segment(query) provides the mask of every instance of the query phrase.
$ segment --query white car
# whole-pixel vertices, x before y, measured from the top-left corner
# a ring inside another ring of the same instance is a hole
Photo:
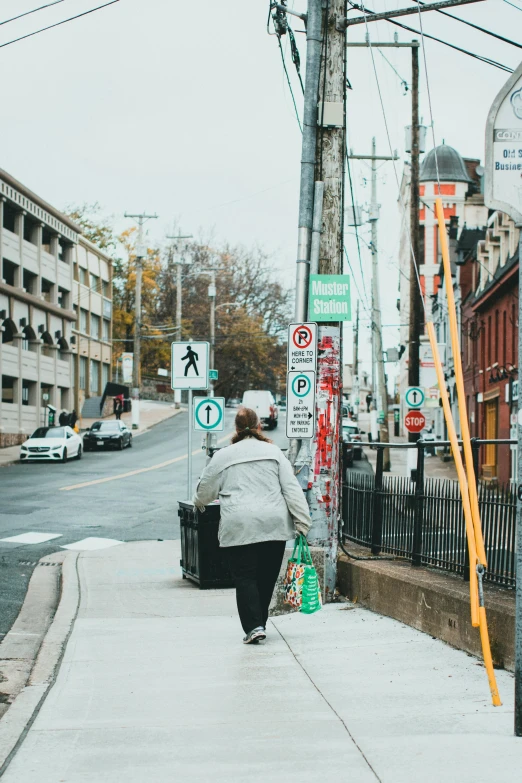
[[[81,459],[82,453],[82,439],[70,426],[56,426],[54,427],[38,427],[30,438],[21,445],[20,454],[20,462],[39,461],[65,462],[71,458]]]

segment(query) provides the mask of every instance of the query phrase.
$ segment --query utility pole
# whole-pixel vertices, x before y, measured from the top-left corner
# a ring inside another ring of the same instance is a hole
[[[356,318],[355,325],[353,329],[353,351],[352,382],[352,405],[356,411],[358,405],[359,395],[358,358],[359,323],[359,300],[357,300],[356,307]]]
[[[382,317],[380,303],[380,292],[378,272],[378,238],[377,227],[379,215],[379,205],[377,201],[377,161],[392,161],[398,159],[397,153],[391,156],[376,155],[376,141],[375,136],[372,140],[372,150],[371,155],[354,155],[351,151],[348,157],[349,159],[370,160],[372,172],[371,179],[371,202],[369,216],[369,221],[371,225],[372,279],[372,379],[373,407],[378,413],[380,419],[379,426],[380,442],[389,443],[389,435],[387,393],[384,366],[384,359],[382,329]],[[383,469],[388,472],[391,466],[390,459],[390,451],[387,447],[384,451],[384,460]]]
[[[174,262],[177,268],[176,285],[176,336],[178,340],[182,339],[182,266],[187,263],[180,254]],[[174,392],[175,408],[180,408],[181,402],[181,390],[177,388]],[[185,235],[169,236],[168,234],[167,238],[175,241],[182,240],[191,239],[194,235]]]
[[[145,213],[135,214],[130,214],[125,212],[123,216],[137,220],[138,224],[138,236],[136,246],[136,275],[135,298],[134,341],[133,368],[132,411],[132,429],[138,429],[140,421],[139,396],[140,377],[141,325],[142,270],[143,258],[147,257],[147,248],[143,241],[143,225],[146,220],[158,218],[157,214],[149,215]]]
[[[378,241],[377,228],[379,208],[377,201],[376,138],[372,138],[372,152],[371,203],[370,212],[372,255],[372,326],[375,336],[375,349],[374,362],[376,366],[378,420],[380,435],[380,442],[388,443],[389,441],[387,392],[385,379],[382,326],[382,318],[380,302],[380,291],[378,273]],[[390,451],[387,447],[384,451],[383,471],[389,471],[391,466],[390,461]]]
[[[412,47],[412,82],[411,86],[412,96],[411,158],[410,189],[410,235],[411,247],[409,293],[409,306],[410,312],[409,329],[408,380],[409,386],[419,386],[420,380],[420,336],[424,329],[422,296],[418,280],[418,268],[423,261],[420,257],[419,188],[419,157],[420,153],[419,134],[419,72],[418,47]],[[415,433],[409,433],[409,442],[416,442],[420,436]]]
[[[319,101],[315,95],[313,107],[319,126],[315,151],[315,182],[324,182],[324,204],[314,203],[314,211],[322,208],[322,233],[320,237],[318,265],[318,274],[341,274],[343,262],[344,170],[345,144],[345,32],[339,28],[338,22],[346,13],[346,0],[329,0],[322,15],[322,40],[329,42],[324,46],[319,84]],[[312,445],[312,464],[316,466],[310,478],[309,503],[313,523],[309,535],[310,544],[323,548],[325,555],[325,600],[331,600],[335,592],[338,528],[340,505],[340,475],[339,448],[341,417],[342,375],[341,323],[318,323],[318,352],[316,398],[316,432]],[[308,25],[311,20],[312,2],[309,2]]]

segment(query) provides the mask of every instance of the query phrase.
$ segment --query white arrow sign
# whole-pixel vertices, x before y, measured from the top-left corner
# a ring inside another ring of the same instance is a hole
[[[288,438],[304,439],[313,437],[315,429],[315,381],[316,373],[312,371],[289,371],[287,375],[287,408],[286,433]]]
[[[407,388],[405,395],[405,403],[408,408],[420,408],[423,406],[425,399],[425,394],[423,389],[419,387],[412,386]]]
[[[225,398],[221,397],[203,398],[198,397],[194,399],[194,429],[201,431],[224,431],[224,418]]]
[[[287,354],[288,362],[287,367],[288,371],[297,370],[316,370],[317,352],[317,323],[295,323],[289,325],[288,338],[288,349]]]
[[[208,377],[209,363],[209,342],[175,342],[171,344],[171,389],[207,389],[209,385]]]

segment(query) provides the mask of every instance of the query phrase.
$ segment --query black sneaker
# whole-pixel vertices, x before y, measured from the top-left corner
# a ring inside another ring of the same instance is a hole
[[[258,626],[260,627],[255,628],[244,637],[243,643],[248,644],[256,644],[261,641],[266,639],[266,634],[265,630],[262,626]]]

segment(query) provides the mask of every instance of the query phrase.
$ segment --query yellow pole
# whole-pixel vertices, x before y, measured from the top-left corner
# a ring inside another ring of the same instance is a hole
[[[461,491],[468,546],[470,566],[470,594],[471,622],[474,627],[479,627],[479,608],[477,575],[476,571],[477,561],[477,555],[475,543],[475,534],[473,525],[467,478],[465,472],[446,387],[433,323],[427,321],[427,329],[432,351],[449,437],[454,455],[456,468]]]
[[[438,223],[440,246],[443,262],[447,296],[449,321],[453,355],[461,429],[468,481],[468,487],[471,506],[477,554],[480,563],[486,567],[487,563],[481,526],[469,428],[467,413],[459,338],[455,302],[452,282],[451,267],[442,200],[438,197],[435,202],[435,209]]]
[[[480,630],[481,641],[485,666],[487,673],[492,700],[494,706],[501,706],[502,704],[499,694],[492,660],[485,607],[482,604],[479,608]]]

